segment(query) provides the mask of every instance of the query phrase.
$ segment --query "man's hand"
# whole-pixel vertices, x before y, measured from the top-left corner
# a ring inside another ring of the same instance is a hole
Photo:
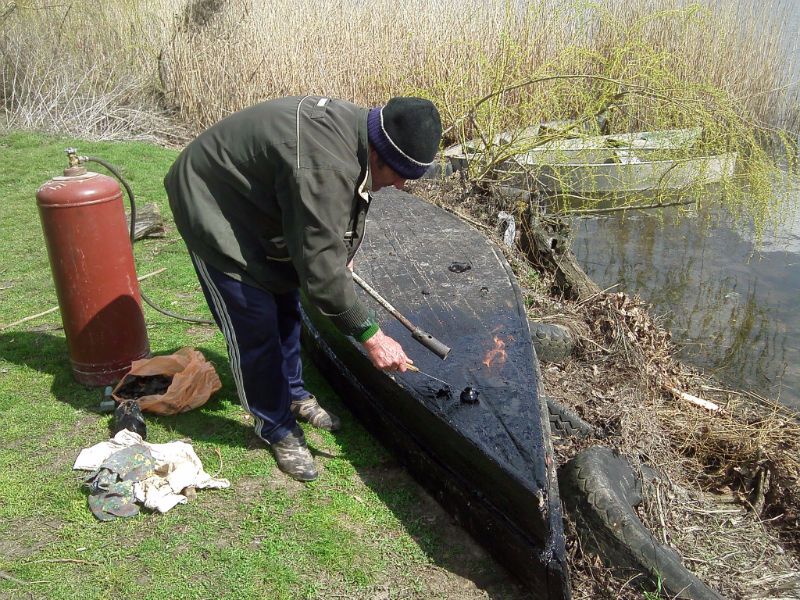
[[[386,335],[379,329],[376,333],[365,342],[363,344],[371,361],[376,368],[383,370],[405,372],[409,364],[414,364],[405,353],[400,344],[390,337]]]

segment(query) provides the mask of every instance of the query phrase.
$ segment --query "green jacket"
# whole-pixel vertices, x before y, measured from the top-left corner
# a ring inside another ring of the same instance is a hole
[[[233,114],[203,132],[183,150],[163,180],[177,227],[189,249],[210,265],[233,278],[277,294],[302,287],[310,300],[346,335],[358,335],[374,324],[367,310],[358,300],[346,264],[352,259],[363,237],[371,181],[368,166],[367,110],[343,101],[316,96],[270,100]]]

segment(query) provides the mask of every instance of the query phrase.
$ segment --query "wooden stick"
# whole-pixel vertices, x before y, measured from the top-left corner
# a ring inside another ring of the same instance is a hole
[[[595,342],[591,339],[587,337],[582,337],[581,339],[585,341],[587,341],[592,344],[598,348],[603,352],[607,354],[611,354],[610,350]]]
[[[478,228],[489,230],[493,228],[472,218],[451,207],[443,205],[437,205],[454,215],[468,223]]]
[[[711,391],[717,391],[721,392],[734,394],[739,395],[743,395],[745,393],[729,389],[715,387],[704,384],[700,386],[702,390]]]
[[[223,460],[221,453],[218,447],[215,447],[214,450],[219,460],[219,467],[217,471],[213,476],[212,474],[212,478],[216,478],[220,474],[222,470]]]
[[[751,505],[755,514],[759,516],[762,512],[765,504],[765,493],[769,490],[771,475],[770,471],[765,465],[764,467],[759,468],[756,480],[755,493],[755,498]]]
[[[676,397],[687,402],[694,404],[712,412],[722,412],[722,408],[717,404],[679,390],[669,385],[665,385],[665,388]]]
[[[0,331],[19,325],[25,322],[45,316],[59,310],[58,305],[42,312],[22,318],[22,319],[0,327]],[[166,268],[162,268],[137,278],[139,282],[166,271]]]
[[[44,563],[60,563],[83,564],[98,566],[99,563],[80,559],[66,558],[52,558],[48,559],[41,559],[29,561],[25,564]]]
[[[412,323],[355,272],[351,272],[353,280],[370,296],[410,331],[412,332],[412,338],[414,339],[443,360],[447,357],[451,349],[430,334],[417,327]]]
[[[696,204],[696,200],[692,200],[688,201],[679,201],[668,203],[660,203],[647,205],[629,206],[625,206],[591,209],[579,209],[571,210],[570,213],[580,216],[591,215],[631,210],[643,210],[670,207],[672,206],[683,205]]]
[[[166,271],[165,267],[162,268],[155,271],[141,276],[136,279],[140,282],[153,276],[157,275]]]
[[[8,328],[12,327],[37,318],[41,317],[59,310],[59,306],[57,306],[44,311],[24,318],[4,326],[0,330],[4,330]]]

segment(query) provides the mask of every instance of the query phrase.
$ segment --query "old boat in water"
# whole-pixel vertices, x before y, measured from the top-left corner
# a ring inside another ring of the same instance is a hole
[[[694,186],[716,183],[733,175],[737,157],[736,153],[725,153],[718,155],[700,156],[666,157],[663,151],[645,150],[612,149],[604,153],[592,151],[595,156],[569,157],[570,153],[546,156],[535,151],[515,157],[512,164],[505,169],[517,186],[525,180],[550,193],[587,196],[594,194],[619,194],[660,190],[677,190]]]
[[[453,349],[444,361],[414,341],[408,331],[365,293],[362,300],[373,307],[383,329],[402,344],[419,370],[449,383],[449,387],[419,373],[390,374],[374,369],[359,343],[339,333],[315,308],[304,301],[304,346],[348,406],[434,496],[493,556],[529,587],[533,597],[560,600],[570,596],[562,518],[546,405],[539,393],[539,373],[520,290],[500,250],[476,230],[450,214],[411,195],[391,189],[375,195],[369,212],[366,238],[356,258],[356,272],[413,323]]]
[[[654,151],[688,149],[700,139],[703,131],[700,127],[601,135],[579,135],[580,131],[547,133],[550,129],[543,129],[544,125],[539,125],[512,132],[504,132],[493,137],[490,145],[507,154],[539,164],[562,163],[601,163],[627,152],[650,153]],[[442,155],[457,168],[465,168],[467,161],[473,159],[486,150],[486,145],[480,140],[471,140],[462,144],[456,144],[445,149]]]
[[[621,194],[657,190],[672,190],[718,182],[733,175],[737,157],[736,153],[724,153],[716,155],[700,155],[691,148],[701,138],[702,128],[691,128],[552,139],[541,135],[541,128],[528,128],[514,134],[504,133],[494,137],[492,141],[495,151],[508,156],[497,164],[494,175],[507,185],[529,189],[537,188],[549,193],[586,196],[596,194]],[[449,147],[443,154],[456,170],[464,168],[484,150],[479,140]]]

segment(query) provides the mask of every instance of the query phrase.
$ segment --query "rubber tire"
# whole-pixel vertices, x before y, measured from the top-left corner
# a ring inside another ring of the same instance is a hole
[[[529,321],[532,342],[538,359],[544,362],[559,362],[564,360],[572,354],[575,346],[575,340],[572,334],[566,327],[555,324],[543,323],[535,321]]]
[[[569,438],[583,438],[597,435],[596,430],[571,409],[559,403],[555,400],[551,398],[546,398],[549,416],[551,436],[562,439]]]
[[[672,550],[660,544],[640,521],[633,508],[642,502],[642,482],[626,459],[608,447],[594,446],[581,452],[559,469],[559,484],[562,500],[577,526],[578,535],[584,548],[596,552],[608,566],[625,579],[640,573],[640,584],[652,591],[659,585],[667,597],[694,600],[722,600],[722,596],[704,584],[682,564],[680,557]]]

